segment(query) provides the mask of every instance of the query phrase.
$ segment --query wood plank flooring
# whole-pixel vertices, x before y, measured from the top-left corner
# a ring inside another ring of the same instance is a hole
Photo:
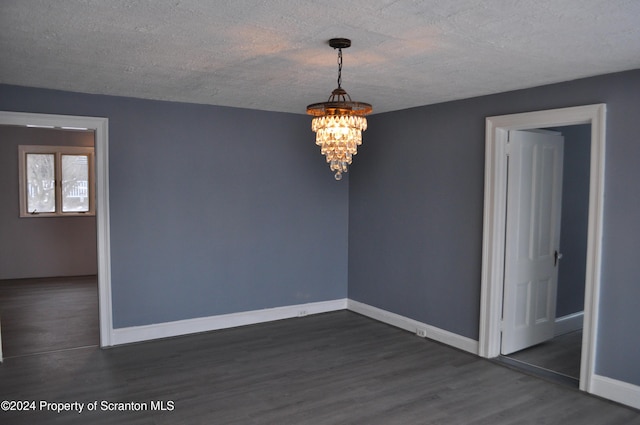
[[[0,315],[4,358],[86,346],[97,346],[99,342],[99,324],[97,282],[96,276],[81,277],[5,280],[0,281]]]
[[[512,354],[507,356],[513,359],[567,376],[579,380],[580,374],[581,349],[582,341],[582,331],[580,330],[559,336],[530,348]]]
[[[330,313],[107,349],[87,348],[6,359],[0,367],[0,399],[90,403],[99,401],[97,411],[53,413],[39,410],[27,412],[0,412],[0,423],[23,424],[142,424],[153,425],[176,424],[385,424],[494,425],[521,424],[640,425],[640,412],[572,389],[536,378],[347,311]],[[100,407],[103,402],[138,402],[150,405],[151,401],[175,402],[173,411],[105,412]]]

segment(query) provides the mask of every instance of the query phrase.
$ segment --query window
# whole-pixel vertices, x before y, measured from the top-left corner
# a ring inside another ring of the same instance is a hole
[[[19,145],[20,205],[20,217],[51,217],[89,215],[95,215],[95,207],[93,181],[94,151],[93,147]]]

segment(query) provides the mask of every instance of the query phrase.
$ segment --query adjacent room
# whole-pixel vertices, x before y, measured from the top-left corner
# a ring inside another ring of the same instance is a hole
[[[0,190],[4,231],[1,239],[3,258],[0,276],[0,299],[3,357],[8,358],[81,347],[95,346],[99,344],[95,202],[89,189],[92,184],[94,136],[93,131],[16,126],[0,126],[0,151],[2,179],[5,183]],[[47,184],[56,179],[67,182],[64,187]]]
[[[227,2],[170,1],[132,2],[21,0],[0,3],[0,263],[0,422],[21,423],[420,424],[640,424],[640,313],[636,306],[640,293],[640,188],[635,183],[640,175],[640,3],[479,1]]]

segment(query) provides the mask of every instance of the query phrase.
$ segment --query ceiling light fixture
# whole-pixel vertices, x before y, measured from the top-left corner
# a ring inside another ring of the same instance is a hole
[[[307,106],[307,114],[314,116],[312,123],[312,129],[316,134],[316,144],[321,147],[321,153],[325,155],[331,170],[335,172],[335,180],[341,180],[342,174],[348,172],[348,167],[352,162],[352,156],[357,153],[357,146],[362,144],[362,133],[367,127],[366,115],[372,112],[372,105],[367,103],[352,101],[351,98],[341,86],[342,80],[341,74],[342,68],[342,49],[350,47],[351,40],[343,38],[329,39],[329,45],[338,51],[338,86],[332,93],[327,102],[316,103]]]

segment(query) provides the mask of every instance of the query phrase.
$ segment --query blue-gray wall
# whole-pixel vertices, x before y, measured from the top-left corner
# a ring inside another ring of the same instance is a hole
[[[110,207],[113,316],[115,328],[163,322],[288,305],[345,298],[347,293],[348,180],[336,182],[315,145],[309,118],[301,115],[83,94],[0,85],[0,110],[107,117],[109,121]]]
[[[640,295],[640,221],[640,143],[636,142],[640,133],[640,70],[371,116],[363,146],[350,169],[350,188],[333,180],[314,144],[307,116],[69,93],[0,85],[0,109],[7,110],[109,117],[110,121],[110,181],[113,305],[116,328],[311,301],[337,299],[347,295],[347,241],[348,243],[348,297],[472,338],[478,339],[483,198],[485,117],[490,116],[604,102],[608,104],[606,180],[601,307],[596,373],[640,386],[640,334],[636,330],[640,312],[636,305]]]
[[[94,146],[94,132],[70,131],[12,126],[0,126],[0,195],[0,279],[12,279],[69,276],[92,275],[97,274],[96,241],[96,217],[58,217],[20,218],[19,213],[18,145]]]
[[[583,311],[585,290],[589,192],[591,132],[591,126],[587,124],[561,127],[553,129],[562,133],[564,140],[563,183],[560,249],[563,255],[559,265],[557,297],[556,317],[561,317]]]
[[[627,72],[376,115],[372,117],[363,144],[351,168],[349,210],[349,298],[409,317],[473,339],[478,339],[481,271],[485,124],[485,117],[491,116],[598,103],[607,103],[607,138],[601,306],[597,350],[596,373],[640,386],[640,334],[637,330],[640,314],[637,304],[640,297],[640,188],[637,183],[640,179],[640,69]]]

